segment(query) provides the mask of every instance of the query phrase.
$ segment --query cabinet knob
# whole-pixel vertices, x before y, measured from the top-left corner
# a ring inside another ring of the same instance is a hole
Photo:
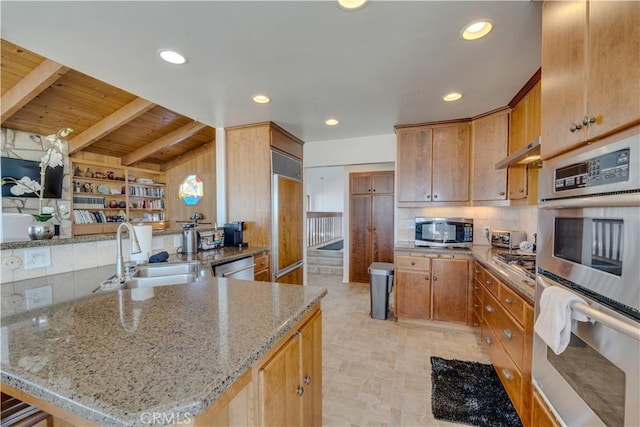
[[[509,298],[505,298],[504,302],[506,303],[504,304],[512,304],[513,302],[513,300]]]
[[[429,281],[430,277],[430,275],[428,274],[426,275],[425,276],[425,280],[428,281]]]
[[[433,196],[434,199],[437,199],[438,197],[437,193],[436,195],[435,193]]]
[[[595,123],[596,119],[595,117],[584,116],[582,120],[582,124],[586,126],[587,126],[592,123]]]
[[[412,261],[411,264],[413,267],[415,265],[415,261]]]
[[[302,396],[304,392],[304,388],[302,386],[298,386],[296,389],[296,393],[298,396]]]
[[[474,307],[478,308],[480,306],[478,304],[474,304]]]
[[[513,379],[513,375],[511,373],[508,369],[504,368],[503,370],[502,368],[502,373],[506,380],[510,381]]]
[[[427,200],[431,200],[431,195],[428,195],[426,196]]]
[[[494,312],[494,310],[492,306],[488,305],[486,305],[485,308],[486,311],[490,313]]]
[[[491,345],[492,343],[492,341],[490,337],[485,337],[485,339],[484,340],[487,345]]]
[[[437,278],[434,274],[433,279],[434,282],[437,281]]]
[[[305,376],[303,380],[306,385],[310,385],[311,381],[311,377],[307,375],[308,376]]]
[[[480,287],[476,286],[475,285],[474,290],[476,290],[476,291],[480,289]]]
[[[525,189],[519,189],[519,193],[524,193],[525,191]]]
[[[376,190],[374,189],[371,191],[376,192]]]
[[[503,192],[499,192],[499,194],[498,192],[499,196],[503,196],[507,193]]]
[[[573,123],[571,123],[569,131],[573,133],[582,128],[582,125],[578,123],[579,124]]]
[[[488,285],[492,285],[493,284],[491,280],[486,280],[486,284]]]
[[[513,336],[511,331],[510,330],[505,328],[503,331],[503,335],[504,335],[506,339],[511,340],[512,340]]]

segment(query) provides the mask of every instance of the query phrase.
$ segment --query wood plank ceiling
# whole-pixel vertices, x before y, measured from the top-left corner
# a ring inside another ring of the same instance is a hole
[[[74,131],[69,140],[69,151],[71,155],[82,151],[110,156],[119,157],[123,165],[138,166],[154,166],[161,170],[167,170],[197,155],[215,145],[215,129],[76,71],[13,44],[5,40],[1,40],[0,106],[2,127],[45,135],[49,135],[64,127],[72,127]]]

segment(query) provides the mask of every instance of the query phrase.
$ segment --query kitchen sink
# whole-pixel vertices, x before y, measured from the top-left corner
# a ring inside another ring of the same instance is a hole
[[[151,276],[134,277],[124,282],[124,287],[129,289],[164,286],[190,283],[195,281],[198,277],[197,273],[184,273],[180,274],[175,274]]]
[[[149,278],[165,276],[182,275],[188,275],[192,274],[197,276],[200,268],[199,263],[170,263],[168,264],[154,264],[136,267],[132,275],[133,278]]]

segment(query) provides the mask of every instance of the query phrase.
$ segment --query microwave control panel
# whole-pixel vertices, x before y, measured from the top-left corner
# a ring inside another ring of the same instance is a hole
[[[630,149],[626,148],[614,152],[605,154],[588,160],[559,168],[555,170],[555,191],[562,191],[628,181],[629,177],[629,171]]]

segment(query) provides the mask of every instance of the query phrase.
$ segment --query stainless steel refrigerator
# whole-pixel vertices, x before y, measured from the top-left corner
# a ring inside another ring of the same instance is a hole
[[[303,284],[303,252],[304,248],[303,197],[302,162],[299,160],[276,151],[272,151],[272,269],[272,280],[279,283]]]

